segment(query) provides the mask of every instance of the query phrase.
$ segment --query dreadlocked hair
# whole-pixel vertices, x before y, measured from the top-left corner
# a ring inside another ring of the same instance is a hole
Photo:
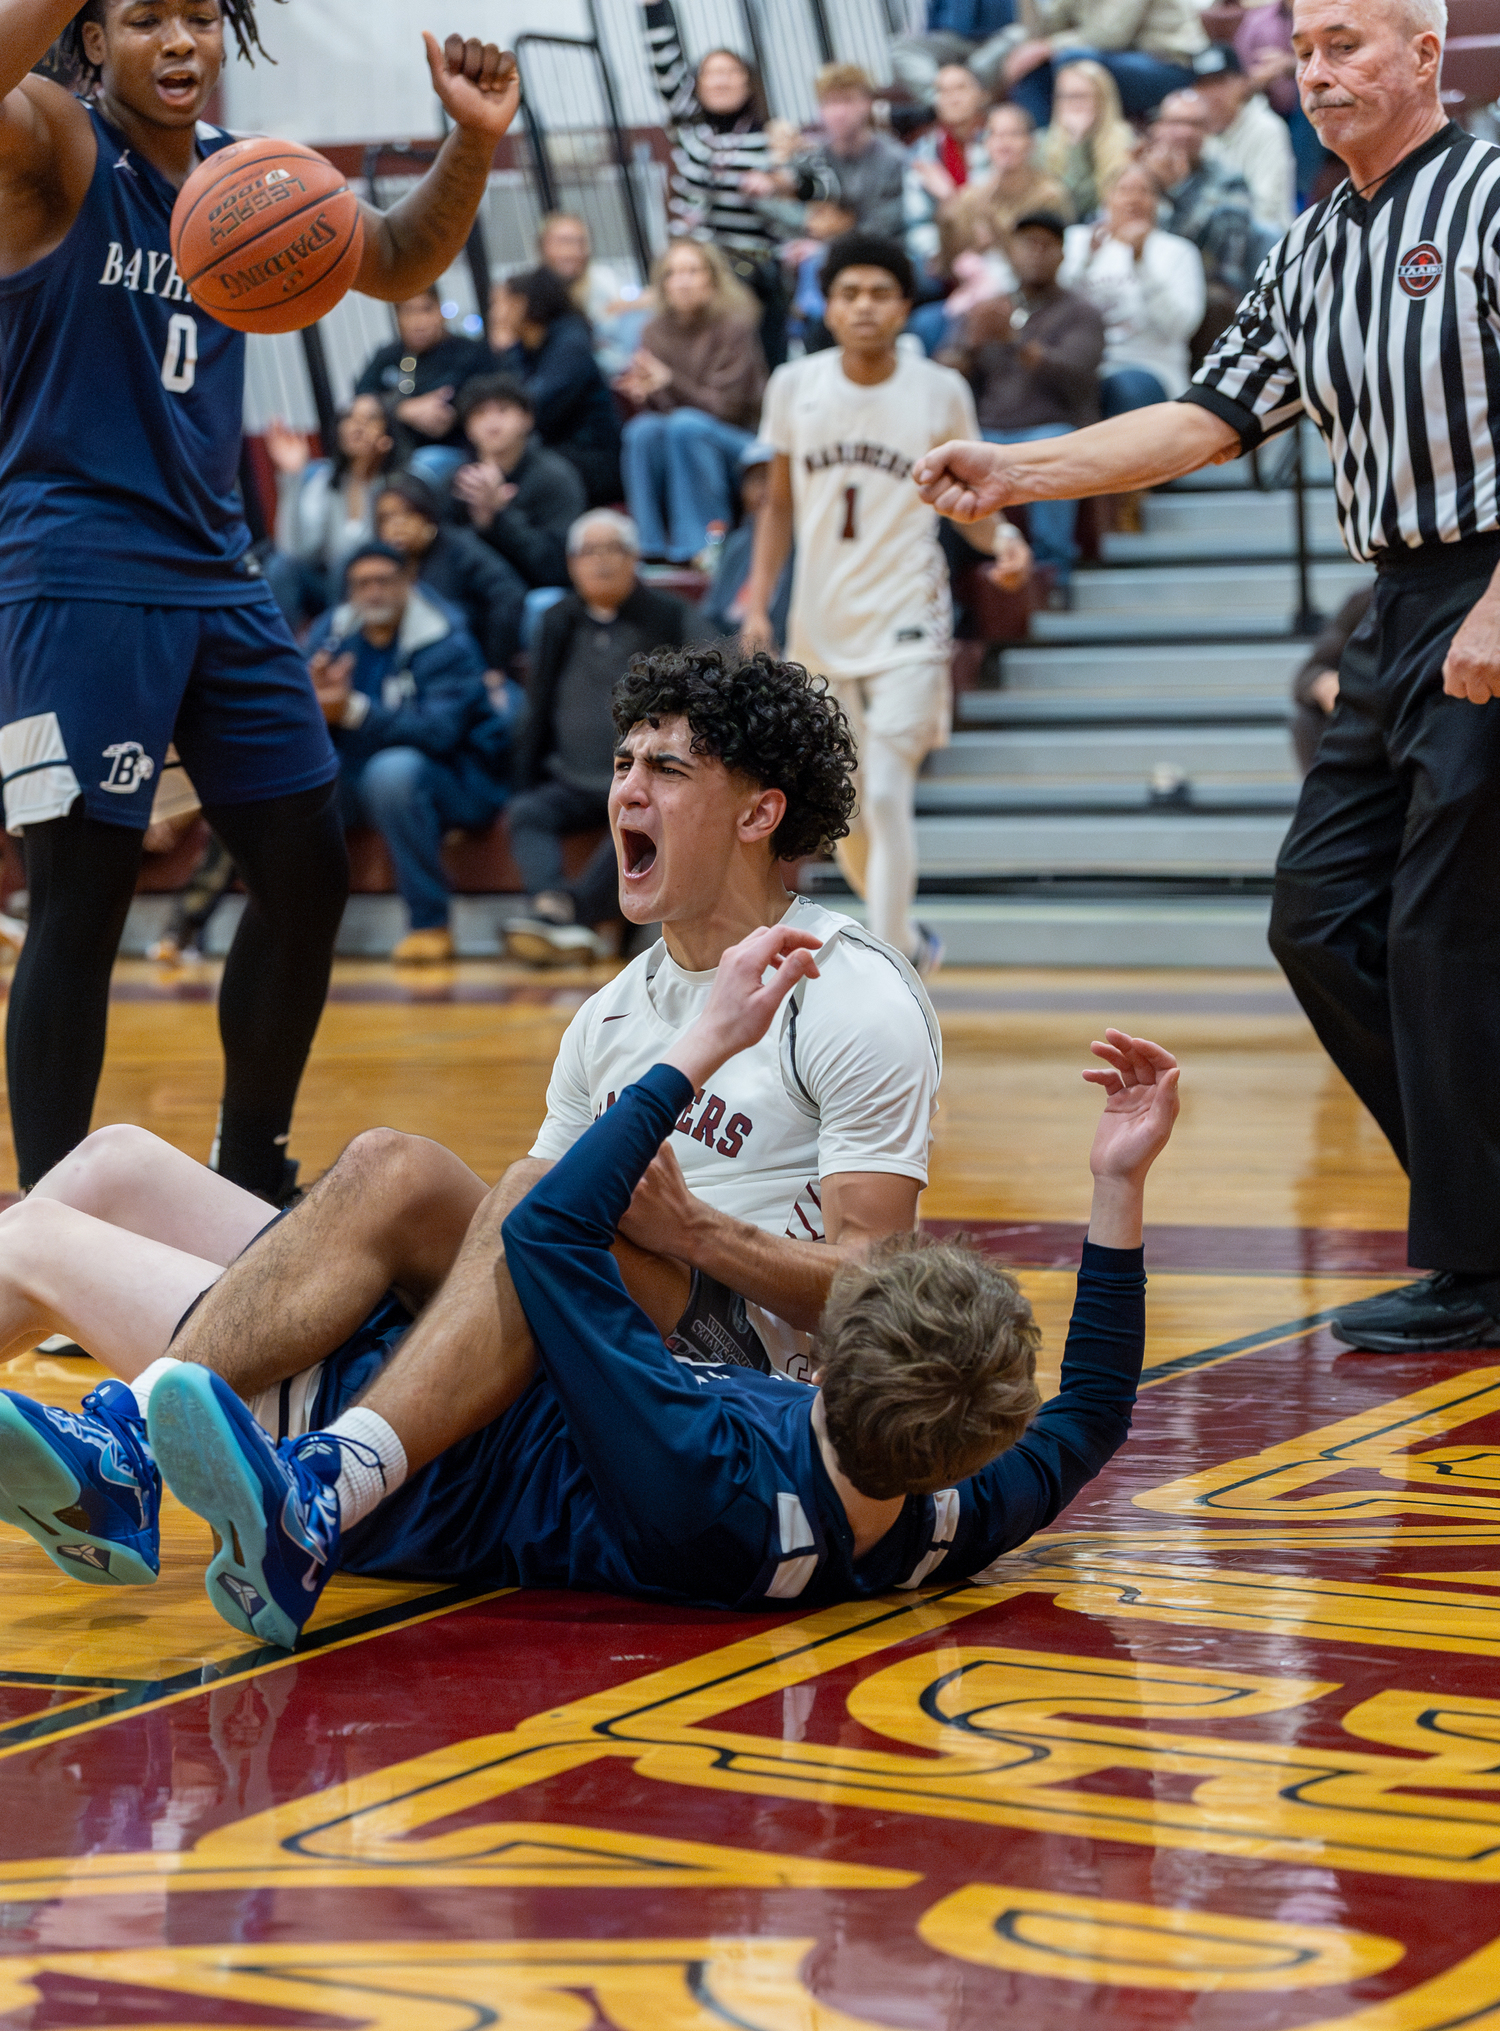
[[[103,25],[106,0],[87,0],[34,69],[73,92],[86,92],[99,82],[100,70],[86,56],[82,31],[86,21]],[[222,19],[233,35],[240,57],[253,65],[257,53],[273,63],[260,40],[255,14],[255,0],[218,0]]]

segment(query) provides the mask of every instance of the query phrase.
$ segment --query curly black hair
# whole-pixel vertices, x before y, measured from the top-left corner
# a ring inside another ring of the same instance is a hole
[[[868,266],[884,269],[894,279],[903,297],[910,301],[915,299],[915,277],[912,263],[900,243],[888,238],[861,231],[851,231],[830,242],[820,274],[819,285],[826,298],[838,273],[849,267]]]
[[[710,756],[764,787],[783,791],[788,807],[771,843],[777,859],[795,860],[815,853],[847,834],[856,796],[851,779],[857,753],[847,718],[821,678],[812,677],[803,666],[759,652],[747,658],[718,647],[692,646],[637,655],[616,684],[611,703],[619,739],[644,720],[655,726],[668,717],[686,716],[694,754]]]
[[[99,81],[100,68],[90,62],[85,52],[82,31],[85,22],[103,23],[106,0],[87,0],[35,68],[70,91],[83,92]],[[219,0],[222,18],[233,33],[240,56],[253,65],[256,52],[270,59],[261,42],[255,18],[255,0]]]

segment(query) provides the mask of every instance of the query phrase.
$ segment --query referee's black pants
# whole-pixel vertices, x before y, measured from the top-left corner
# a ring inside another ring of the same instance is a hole
[[[1416,1268],[1500,1272],[1500,700],[1477,706],[1442,693],[1442,669],[1453,635],[1500,565],[1500,537],[1405,553],[1381,570],[1369,614],[1348,644],[1341,664],[1339,701],[1318,749],[1278,864],[1269,942],[1327,1051],[1381,1127],[1410,1178],[1409,1259]]]

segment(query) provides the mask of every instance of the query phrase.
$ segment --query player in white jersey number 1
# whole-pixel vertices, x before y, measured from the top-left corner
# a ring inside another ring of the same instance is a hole
[[[963,377],[897,344],[911,310],[913,271],[899,244],[853,232],[832,243],[823,271],[827,326],[839,345],[776,369],[765,398],[759,435],[776,448],[767,506],[759,519],[746,598],[745,646],[770,645],[769,601],[795,536],[796,556],[786,654],[829,679],[851,722],[859,752],[857,824],[836,850],[846,877],[867,902],[870,930],[926,970],[935,955],[935,940],[913,928],[909,912],[916,889],[915,778],[928,751],[946,743],[951,727],[951,600],[937,517],[910,482],[916,462],[942,441],[979,435],[972,395]],[[1031,558],[1019,532],[998,516],[963,531],[975,548],[996,551],[999,583],[1024,584]]]

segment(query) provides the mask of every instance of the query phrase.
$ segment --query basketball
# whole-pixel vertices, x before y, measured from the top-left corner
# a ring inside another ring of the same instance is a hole
[[[364,233],[358,201],[337,169],[312,148],[273,138],[247,139],[211,154],[189,177],[177,197],[171,220],[171,249],[178,271],[195,303],[223,324],[245,332],[278,333],[304,328],[331,310],[351,286],[362,258]]]

